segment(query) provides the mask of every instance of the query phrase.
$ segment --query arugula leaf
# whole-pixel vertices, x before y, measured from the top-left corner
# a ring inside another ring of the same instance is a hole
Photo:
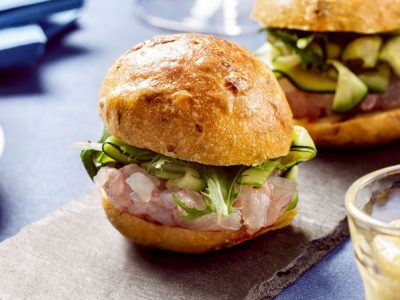
[[[106,141],[106,139],[110,137],[111,135],[111,134],[105,126],[103,129],[103,132],[101,138],[97,141],[100,143],[102,143]]]
[[[233,209],[232,207],[234,202],[240,193],[241,186],[240,184],[240,189],[237,189],[235,184],[238,180],[238,179],[241,175],[244,169],[244,166],[242,166],[236,173],[236,174],[231,183],[228,191],[227,200],[228,210],[229,214],[232,213]]]
[[[206,179],[207,183],[206,188],[206,192],[203,192],[203,195],[210,201],[214,208],[214,211],[218,213],[223,216],[229,215],[233,210],[232,205],[233,207],[234,202],[239,195],[240,189],[237,188],[236,183],[238,179],[241,175],[245,167],[241,166],[240,168],[231,168],[223,170],[214,167],[210,168],[203,168],[203,172],[202,172]]]
[[[172,195],[173,200],[184,210],[186,214],[181,216],[184,218],[188,220],[193,220],[213,212],[213,210],[211,206],[206,204],[210,204],[209,203],[205,203],[207,207],[203,210],[199,210],[195,208],[189,206],[178,198],[175,194],[174,192]]]
[[[87,149],[89,150],[85,150],[81,151],[81,155],[80,156],[85,169],[91,179],[92,181],[94,177],[98,172],[98,170],[99,170],[94,161],[94,157],[98,151],[96,151],[92,149]]]
[[[91,179],[92,181],[94,177],[98,172],[100,168],[100,167],[96,165],[95,161],[102,152],[91,149],[87,149],[89,150],[85,150],[81,151],[81,153],[80,157],[86,171]],[[102,135],[98,142],[103,143],[107,138],[111,136],[111,135],[107,128],[104,127]]]
[[[217,213],[223,217],[227,217],[233,210],[233,204],[238,196],[240,191],[236,186],[236,182],[245,167],[235,168],[236,169],[230,168],[230,170],[213,167],[203,167],[201,171],[206,180],[206,187],[205,191],[200,193],[204,196],[203,200],[206,207],[204,210],[199,210],[189,207],[175,196],[173,198],[178,205],[185,210],[186,214],[185,218],[193,220],[204,215],[205,214],[214,212]]]
[[[202,193],[205,197],[209,199],[216,213],[226,217],[229,213],[227,202],[227,198],[231,184],[226,173],[213,167],[209,167],[207,168],[203,168],[202,171],[203,174],[206,179],[206,191]]]

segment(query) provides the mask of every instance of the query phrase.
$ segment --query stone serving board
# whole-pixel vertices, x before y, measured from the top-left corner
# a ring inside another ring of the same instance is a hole
[[[59,209],[41,221],[28,226],[15,236],[0,243],[0,299],[173,299],[268,299],[276,295],[345,238],[348,233],[343,204],[345,190],[358,177],[373,170],[400,162],[400,143],[375,149],[351,151],[320,151],[317,159],[301,165],[299,186],[300,192],[299,214],[291,226],[272,232],[238,247],[204,255],[183,255],[138,247],[125,240],[106,220],[96,191],[92,191]]]

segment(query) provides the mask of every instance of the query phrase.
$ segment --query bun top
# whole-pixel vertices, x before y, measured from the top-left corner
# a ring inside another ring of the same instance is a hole
[[[155,37],[130,49],[117,60],[109,70],[100,89],[99,109],[106,126],[111,133],[131,145],[184,160],[210,165],[252,165],[287,154],[292,140],[292,115],[284,94],[272,72],[246,49],[232,42],[213,36],[197,34],[175,34]]]
[[[256,0],[252,16],[266,26],[273,27],[295,29],[310,31],[336,31],[355,32],[368,34],[375,33],[386,32],[400,29],[400,0],[381,0],[377,1],[373,0]]]

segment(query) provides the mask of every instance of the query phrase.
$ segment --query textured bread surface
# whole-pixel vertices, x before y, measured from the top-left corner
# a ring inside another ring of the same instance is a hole
[[[351,147],[360,147],[378,145],[388,143],[400,139],[400,108],[390,110],[364,113],[357,115],[347,120],[338,122],[334,121],[328,117],[320,119],[316,122],[310,122],[306,119],[296,119],[295,123],[306,128],[312,137],[317,146],[342,148]]]
[[[367,34],[391,31],[400,29],[400,0],[381,0],[377,1],[371,0],[256,0],[252,15],[257,20],[266,26],[273,27],[295,29],[310,31],[339,31],[365,33]]]
[[[102,202],[106,215],[113,226],[125,237],[136,244],[149,247],[185,253],[203,253],[217,250],[219,249],[233,246],[254,238],[269,231],[281,228],[289,225],[297,213],[297,208],[284,213],[272,226],[264,228],[252,235],[248,234],[244,228],[238,231],[196,231],[179,227],[173,227],[156,224],[134,216],[128,213],[121,211],[102,193]]]
[[[272,72],[246,49],[232,42],[213,36],[197,34],[176,34],[156,37],[130,49],[117,60],[109,70],[100,89],[99,109],[106,126],[110,132],[129,144],[181,159],[209,165],[251,165],[261,163],[268,159],[282,156],[288,153],[292,138],[292,115],[284,94]]]

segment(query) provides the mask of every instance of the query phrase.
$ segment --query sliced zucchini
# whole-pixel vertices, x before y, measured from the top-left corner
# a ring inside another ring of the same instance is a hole
[[[274,65],[278,65],[282,67],[282,68],[289,69],[293,68],[301,64],[301,58],[296,54],[291,54],[293,55],[282,56],[278,56],[273,59],[272,63],[273,67]]]
[[[335,92],[337,83],[336,81],[321,74],[303,69],[301,65],[298,65],[292,68],[289,68],[274,61],[274,66],[273,71],[280,73],[286,77],[297,87],[302,90],[312,92]]]
[[[154,153],[148,150],[134,147],[123,142],[115,136],[109,136],[103,144],[102,150],[105,154],[113,159],[118,162],[126,164],[135,163],[142,161],[147,161],[153,159]]]
[[[315,37],[314,33],[305,37],[299,38],[296,43],[296,47],[300,49],[304,49],[312,43]]]
[[[113,144],[117,146],[127,145],[118,138],[112,135],[108,137],[104,142],[108,142]]]
[[[357,60],[362,61],[362,66],[365,68],[370,68],[375,67],[378,57],[379,50],[382,44],[382,37],[375,35],[377,36],[367,36],[358,38],[350,42],[342,52],[342,61],[347,62],[353,60]]]
[[[322,48],[319,44],[315,43],[311,43],[313,44],[309,44],[311,45],[309,46],[312,51],[316,54],[322,58],[323,56],[324,58],[324,53]]]
[[[201,191],[205,188],[206,182],[206,181],[195,168],[186,167],[185,170],[184,176],[180,178],[171,179],[167,180],[166,185],[167,188],[176,188],[187,189],[193,191]]]
[[[386,41],[381,50],[379,54],[379,59],[384,61],[388,63],[392,68],[394,72],[397,76],[400,76],[400,35],[393,37]]]
[[[146,161],[151,159],[155,155],[152,151],[135,147],[125,143],[121,141],[121,140],[114,136],[109,136],[111,137],[107,138],[105,142],[113,145],[119,148],[123,153],[131,158],[135,158],[136,161]]]
[[[298,172],[298,166],[293,166],[285,175],[284,177],[290,179],[295,180],[293,181],[297,182]],[[297,206],[298,200],[298,192],[296,192],[293,196],[291,201],[286,210],[287,211],[289,211],[293,209]]]
[[[302,162],[307,161],[311,159],[316,156],[316,152],[314,149],[307,147],[292,147],[289,153],[289,154],[282,158],[282,163],[286,168],[290,168]]]
[[[159,158],[150,162],[147,162],[140,164],[144,167],[153,175],[160,178],[165,179],[171,179],[180,178],[184,176],[186,171],[187,166],[183,163],[180,163],[164,156],[160,156]]]
[[[346,112],[352,109],[360,103],[368,93],[368,89],[366,85],[351,71],[345,66],[337,60],[328,60],[327,63],[331,64],[337,69],[338,73],[338,80],[337,87],[334,98],[332,108],[333,112],[341,113]]]
[[[239,176],[236,182],[239,184],[252,186],[258,188],[262,187],[268,177],[272,172],[279,164],[279,160],[270,160],[261,165],[247,169]]]
[[[276,71],[272,71],[276,78],[279,79],[283,77],[284,76],[280,73]]]
[[[316,148],[314,143],[311,137],[305,128],[298,126],[294,126],[293,141],[288,155],[287,155],[281,159],[281,164],[286,168],[291,168],[299,163],[312,159],[316,154]]]
[[[97,154],[96,162],[102,164],[112,163],[116,162],[115,160],[108,156],[103,152],[99,152],[98,156]]]
[[[298,166],[294,166],[288,170],[284,176],[285,178],[293,180],[296,182],[297,182],[298,174]]]
[[[277,41],[273,43],[273,46],[279,51],[280,55],[289,55],[294,53],[294,49],[288,44],[283,42],[284,41]]]
[[[296,208],[296,207],[298,203],[298,192],[296,192],[292,198],[291,202],[290,203],[286,209],[286,211],[289,211],[295,208]]]
[[[273,68],[272,62],[275,57],[280,55],[280,51],[277,49],[271,44],[267,42],[260,47],[260,48],[255,51],[255,56],[263,62],[271,69]]]
[[[362,80],[367,86],[369,90],[374,92],[383,93],[385,92],[389,84],[390,74],[391,74],[390,69],[387,65],[383,63],[379,63],[376,69],[372,70],[365,71],[359,74],[357,74],[358,78]]]
[[[336,81],[338,80],[338,73],[336,69],[332,67],[328,68],[325,72],[325,75],[330,78]]]
[[[241,176],[236,182],[242,185],[247,185],[252,186],[258,188],[262,187],[265,181],[272,171],[254,168],[249,168],[243,172]]]
[[[326,57],[329,59],[335,59],[339,57],[341,52],[341,46],[337,44],[332,42],[328,42],[327,44],[326,42]]]
[[[293,126],[293,136],[292,147],[307,147],[315,150],[316,152],[316,148],[314,143],[311,137],[308,132],[304,127],[298,126]]]
[[[118,162],[126,164],[136,163],[137,161],[133,158],[129,157],[129,156],[124,154],[122,150],[117,146],[108,142],[104,142],[103,145],[102,149],[105,154],[113,159]]]
[[[164,156],[156,156],[150,161],[140,163],[141,167],[145,168],[150,174],[159,178],[166,179],[174,179],[183,177],[185,173],[185,164],[176,161]]]
[[[182,178],[184,174],[178,173],[174,173],[161,170],[156,170],[152,172],[152,175],[159,178],[164,179],[171,179]]]

